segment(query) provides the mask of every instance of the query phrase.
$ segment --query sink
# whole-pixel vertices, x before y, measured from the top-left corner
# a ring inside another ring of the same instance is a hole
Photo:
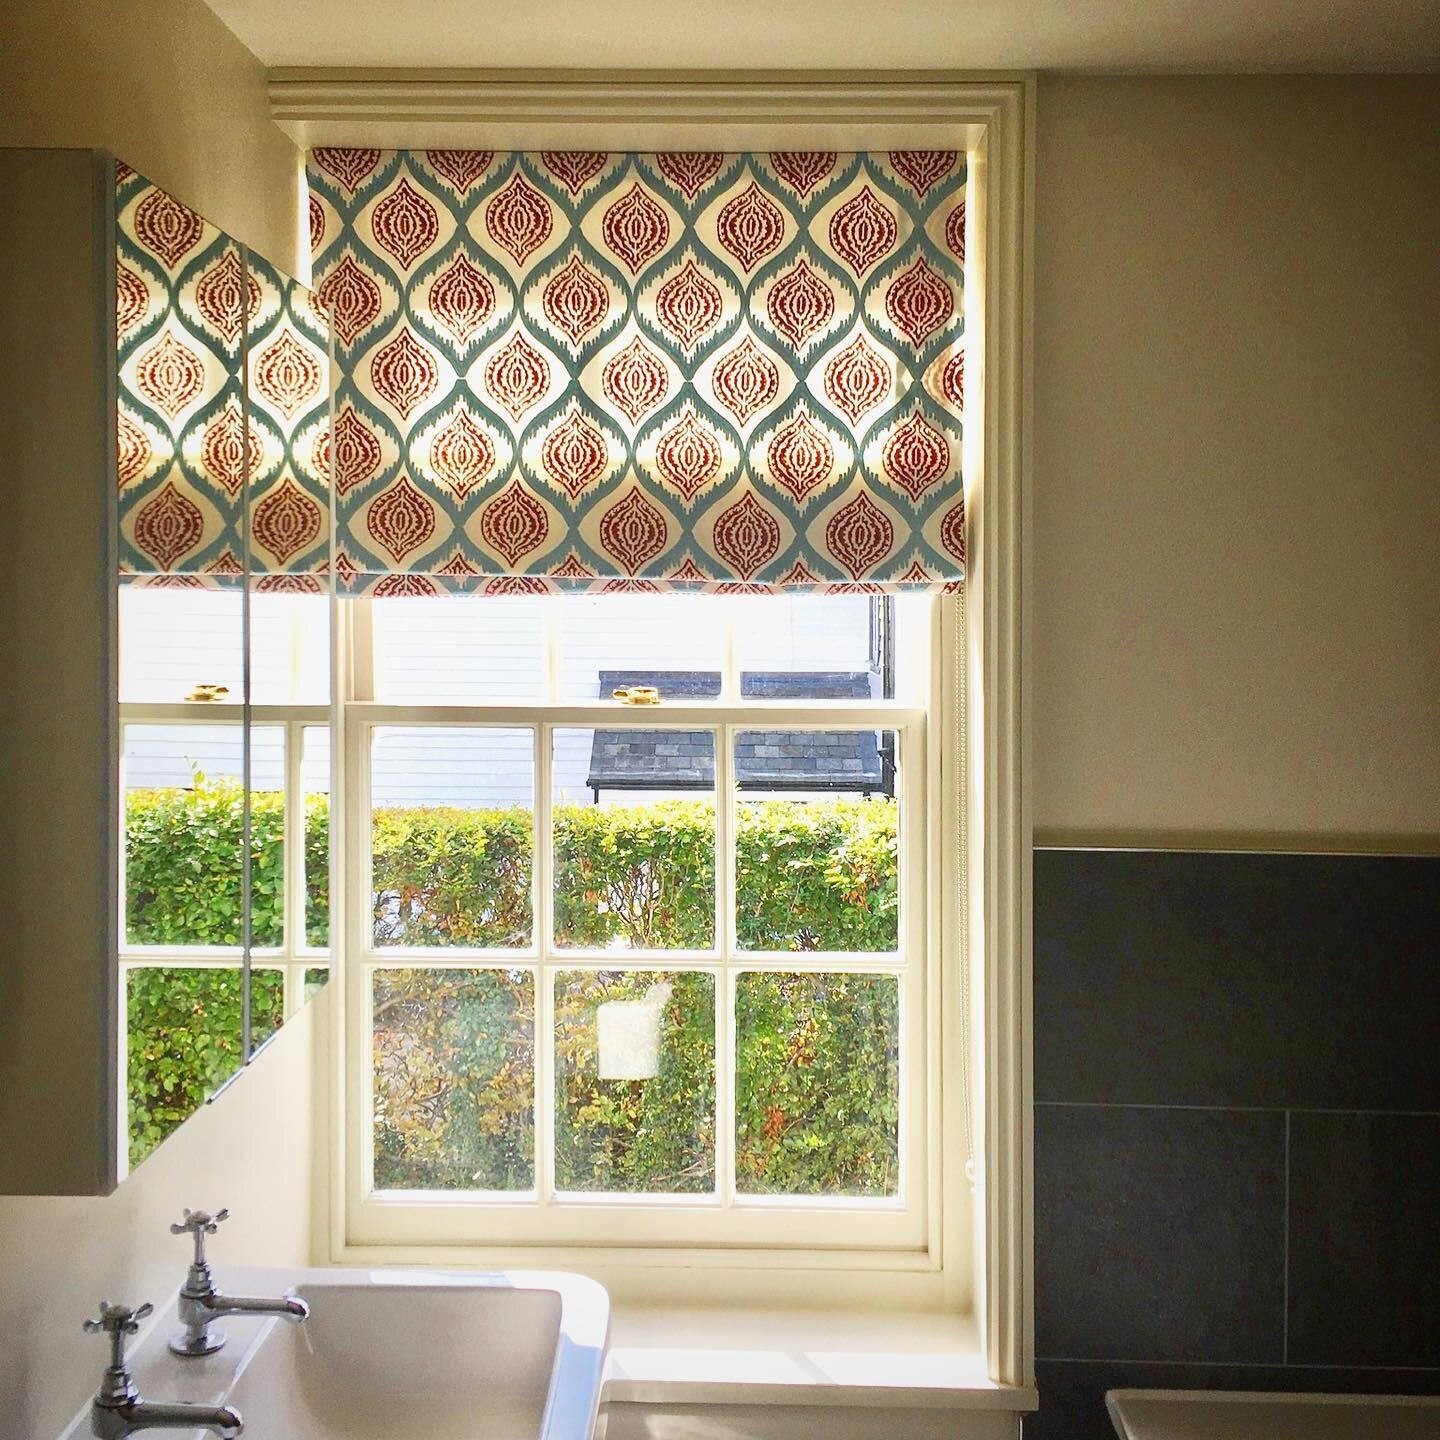
[[[1117,1434],[1124,1440],[1434,1440],[1440,1433],[1440,1397],[1208,1391],[1134,1390],[1110,1390],[1106,1400]]]
[[[224,1269],[216,1275],[221,1287],[236,1293],[277,1294],[290,1290],[306,1299],[312,1312],[304,1325],[241,1317],[217,1322],[230,1339],[216,1355],[186,1361],[170,1355],[163,1344],[175,1321],[168,1312],[135,1350],[134,1375],[146,1398],[235,1405],[245,1418],[245,1440],[590,1440],[594,1426],[607,1344],[610,1302],[602,1286],[581,1276],[544,1271],[462,1272],[336,1269],[295,1271]],[[88,1435],[88,1409],[65,1437]]]

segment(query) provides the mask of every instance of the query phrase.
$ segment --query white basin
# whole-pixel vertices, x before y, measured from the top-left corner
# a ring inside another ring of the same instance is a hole
[[[1107,1394],[1107,1404],[1118,1435],[1124,1440],[1435,1440],[1440,1434],[1440,1397],[1424,1397],[1141,1390],[1114,1390]]]
[[[245,1420],[244,1440],[589,1440],[594,1427],[607,1344],[609,1305],[604,1288],[583,1277],[554,1272],[479,1273],[381,1270],[220,1271],[216,1283],[232,1293],[276,1295],[292,1290],[310,1303],[311,1317],[299,1326],[272,1319],[220,1321],[229,1343],[215,1355],[191,1360],[169,1355],[163,1340],[175,1326],[172,1312],[148,1331],[134,1358],[135,1377],[146,1399],[235,1405]],[[88,1411],[66,1436],[88,1434]]]

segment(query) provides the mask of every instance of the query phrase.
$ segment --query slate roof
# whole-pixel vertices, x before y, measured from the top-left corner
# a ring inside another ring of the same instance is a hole
[[[890,793],[894,785],[872,731],[751,730],[743,734],[736,747],[737,782],[742,789],[825,790]],[[713,736],[708,732],[624,729],[594,731],[588,784],[593,790],[710,789],[714,784]],[[870,699],[869,673],[855,672],[752,673],[741,677],[744,698]],[[663,699],[714,699],[720,694],[721,678],[717,671],[600,671],[600,695],[608,697],[615,688],[636,685],[657,686]]]

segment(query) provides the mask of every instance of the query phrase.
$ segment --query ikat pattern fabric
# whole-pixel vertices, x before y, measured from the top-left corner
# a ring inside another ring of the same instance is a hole
[[[260,296],[248,323],[247,349],[250,416],[258,441],[249,484],[250,571],[261,578],[257,590],[328,590],[331,512],[328,455],[331,376],[327,325],[306,287],[282,274],[251,249],[246,251],[247,267]]]
[[[355,592],[421,594],[447,590],[932,588],[961,580],[966,552],[961,444],[965,156],[953,152],[710,154],[329,149],[311,152],[309,214],[317,300],[329,317],[335,340],[334,434],[324,447],[337,491],[337,583]]]
[[[328,331],[304,289],[165,192],[122,165],[117,167],[118,474],[122,581],[219,587],[242,583],[248,571],[261,589],[319,589],[330,562],[330,499],[325,467],[330,385]]]

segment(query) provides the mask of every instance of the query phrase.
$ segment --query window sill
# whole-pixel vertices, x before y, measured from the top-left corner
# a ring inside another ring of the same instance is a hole
[[[920,1312],[838,1313],[828,1310],[621,1305],[612,1310],[610,1346],[603,1397],[606,1402],[651,1405],[766,1405],[1025,1411],[1037,1406],[1035,1387],[1002,1386],[989,1379],[976,1337],[973,1317]]]

